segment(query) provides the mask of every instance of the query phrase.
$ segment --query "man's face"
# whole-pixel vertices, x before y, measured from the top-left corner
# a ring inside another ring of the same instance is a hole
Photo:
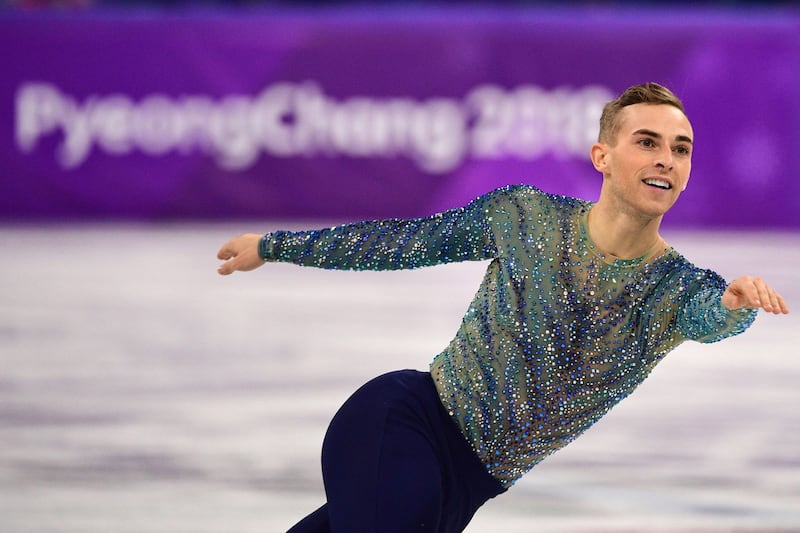
[[[680,110],[671,105],[635,104],[622,109],[619,115],[620,127],[613,145],[599,143],[591,150],[595,167],[604,174],[604,188],[608,188],[618,208],[633,214],[649,218],[661,216],[672,207],[687,184],[690,175],[693,133],[690,123]]]

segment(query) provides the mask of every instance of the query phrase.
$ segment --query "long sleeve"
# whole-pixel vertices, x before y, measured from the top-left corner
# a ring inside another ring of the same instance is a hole
[[[752,324],[757,314],[757,309],[729,310],[722,305],[721,299],[726,287],[725,281],[717,274],[707,270],[702,272],[695,281],[705,284],[703,288],[688,291],[690,295],[678,314],[677,323],[679,331],[685,338],[704,343],[710,343],[719,341],[742,332]]]
[[[458,261],[491,259],[496,253],[491,226],[492,212],[507,189],[498,189],[480,197],[465,206],[423,218],[411,219],[391,219],[359,222],[323,229],[296,232],[278,231],[269,235],[264,260],[278,261],[329,269],[358,270],[389,270],[410,269]]]

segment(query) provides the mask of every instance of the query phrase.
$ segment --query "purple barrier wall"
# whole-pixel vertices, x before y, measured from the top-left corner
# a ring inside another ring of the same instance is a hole
[[[390,10],[371,14],[356,11],[268,12],[57,16],[6,15],[0,19],[0,176],[0,217],[5,220],[71,218],[212,218],[235,217],[351,219],[423,215],[460,204],[501,184],[528,182],[548,191],[596,199],[600,179],[587,158],[602,104],[631,84],[654,80],[669,85],[685,102],[696,136],[692,181],[666,222],[675,227],[800,227],[800,180],[793,162],[800,153],[800,16],[798,12],[754,13],[572,10],[566,11],[419,11],[412,15]]]

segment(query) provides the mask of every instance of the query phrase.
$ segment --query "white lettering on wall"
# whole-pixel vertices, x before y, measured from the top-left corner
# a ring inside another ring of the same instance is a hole
[[[252,166],[263,154],[274,157],[346,156],[360,158],[410,157],[422,170],[433,174],[454,171],[466,158],[491,159],[511,157],[531,160],[550,153],[561,157],[585,158],[596,137],[602,106],[614,96],[607,88],[596,86],[548,90],[528,85],[509,90],[493,85],[482,85],[469,92],[463,99],[435,98],[422,101],[409,98],[379,98],[356,96],[342,100],[330,98],[314,83],[278,83],[267,87],[257,96],[230,95],[218,100],[196,94],[174,97],[154,93],[136,102],[123,94],[91,95],[81,102],[48,83],[25,83],[16,94],[16,144],[25,154],[34,151],[42,137],[61,134],[62,138],[55,157],[64,168],[78,168],[96,150],[118,157],[136,151],[153,156],[199,152],[211,155],[223,169],[242,170]]]

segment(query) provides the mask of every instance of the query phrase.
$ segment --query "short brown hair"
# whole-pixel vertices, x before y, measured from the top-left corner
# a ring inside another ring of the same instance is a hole
[[[657,105],[659,104],[672,105],[685,114],[683,105],[679,98],[670,90],[659,84],[652,82],[633,86],[624,91],[617,99],[609,102],[604,106],[600,120],[599,141],[609,144],[614,144],[620,127],[618,116],[621,110],[626,106],[642,103]]]

